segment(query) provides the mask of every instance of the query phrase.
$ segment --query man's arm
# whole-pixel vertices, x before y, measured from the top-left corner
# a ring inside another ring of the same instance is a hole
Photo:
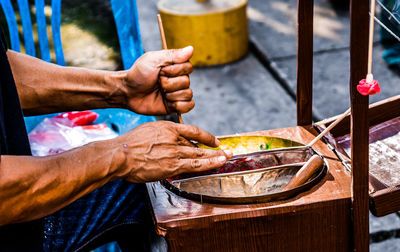
[[[16,156],[1,156],[0,169],[0,226],[15,223],[33,220],[50,214],[110,181],[121,178],[134,182],[139,182],[153,181],[171,177],[184,172],[194,172],[221,167],[232,154],[219,150],[205,150],[193,147],[187,139],[191,139],[215,147],[219,144],[214,136],[194,126],[178,124],[167,122],[153,122],[140,125],[130,132],[111,140],[95,142],[57,155],[44,157]]]
[[[141,114],[150,114],[154,115],[177,111],[181,113],[187,112],[193,108],[192,93],[188,76],[192,71],[192,65],[188,61],[194,51],[192,47],[178,50],[169,50],[147,53],[138,59],[131,69],[124,71],[103,71],[72,67],[63,67],[23,54],[8,50],[7,54],[16,84],[18,92],[25,115],[34,115],[67,111],[115,107],[126,108]]]

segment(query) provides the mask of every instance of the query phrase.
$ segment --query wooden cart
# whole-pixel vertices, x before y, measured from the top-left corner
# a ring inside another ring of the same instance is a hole
[[[370,201],[372,212],[379,217],[400,210],[400,188],[395,186],[388,187],[369,174],[369,128],[400,116],[400,96],[383,101],[368,108],[369,101],[368,96],[362,96],[355,90],[359,80],[365,77],[367,71],[369,0],[351,0],[351,39],[350,43],[351,63],[350,73],[351,115],[337,126],[330,136],[318,142],[313,146],[315,150],[324,155],[329,167],[329,172],[325,178],[308,192],[303,193],[292,199],[267,203],[242,205],[222,205],[197,202],[180,197],[169,191],[158,182],[148,183],[147,186],[157,233],[165,237],[170,251],[349,251],[369,251],[369,213]],[[318,128],[328,126],[333,120],[331,118],[312,126],[313,16],[313,8],[314,4],[312,0],[298,0],[297,106],[297,126],[289,128],[246,133],[242,135],[264,135],[282,137],[303,143],[309,143],[318,133]],[[347,158],[336,139],[348,134],[351,138],[351,160]],[[350,173],[345,165],[347,161],[352,168]]]

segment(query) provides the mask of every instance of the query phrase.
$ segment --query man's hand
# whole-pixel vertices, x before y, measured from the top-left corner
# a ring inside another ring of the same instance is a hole
[[[194,140],[212,147],[217,147],[219,143],[215,136],[202,130],[195,126],[174,123],[162,121],[143,124],[126,134],[122,135],[114,140],[121,146],[123,153],[123,163],[120,167],[123,172],[121,176],[132,182],[143,182],[154,181],[171,177],[181,173],[197,172],[220,167],[225,164],[226,160],[232,157],[232,153],[229,151],[202,149],[195,147],[188,140]]]
[[[177,49],[149,52],[140,57],[135,63],[130,70],[127,71],[127,76],[125,80],[125,85],[127,89],[127,103],[128,108],[140,114],[157,115],[168,114],[172,112],[186,113],[194,107],[194,103],[192,100],[193,94],[190,88],[190,81],[188,75],[194,70],[189,60],[193,53],[193,47],[190,46],[182,49]]]

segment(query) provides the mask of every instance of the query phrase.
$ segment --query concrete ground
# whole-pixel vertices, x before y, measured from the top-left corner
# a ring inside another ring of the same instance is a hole
[[[234,133],[294,126],[296,122],[296,113],[294,96],[295,92],[296,68],[296,0],[249,0],[248,13],[251,43],[254,45],[248,55],[239,61],[219,67],[197,68],[191,76],[191,86],[194,92],[196,108],[183,116],[185,123],[196,125],[217,135],[234,134]],[[349,13],[345,11],[335,11],[328,0],[315,0],[314,53],[314,82],[313,113],[316,118],[323,119],[343,112],[349,107]],[[398,214],[393,214],[383,218],[370,217],[371,251],[398,251],[400,247],[400,219]],[[371,103],[400,93],[400,77],[389,70],[381,58],[383,49],[379,42],[379,27],[376,27],[373,70],[375,78],[379,80],[382,88],[382,93],[371,97]],[[159,50],[161,46],[156,20],[157,8],[157,0],[138,1],[142,37],[145,50]],[[260,57],[271,63],[268,67],[260,61]]]

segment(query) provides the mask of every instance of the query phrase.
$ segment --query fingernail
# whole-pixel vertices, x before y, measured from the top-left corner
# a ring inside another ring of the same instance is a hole
[[[232,157],[233,156],[233,152],[229,150],[224,150],[225,153],[228,157]]]
[[[218,158],[218,162],[225,162],[226,161],[226,157],[224,156],[219,156]]]
[[[216,138],[215,137],[215,142],[216,146],[219,146],[220,145],[220,141]]]
[[[182,49],[183,54],[184,53],[188,53],[192,51],[193,49],[193,47],[192,46],[188,46]]]

